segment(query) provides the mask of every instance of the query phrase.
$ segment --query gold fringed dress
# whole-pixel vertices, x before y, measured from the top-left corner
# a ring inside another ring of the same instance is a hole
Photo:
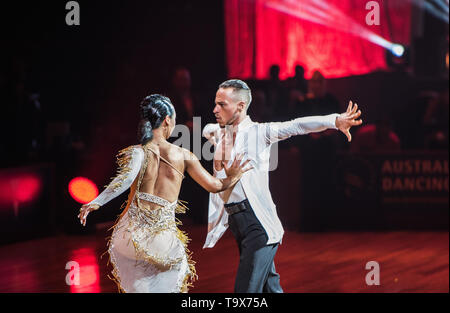
[[[131,188],[126,207],[113,227],[113,231],[108,246],[109,259],[113,267],[112,277],[121,292],[136,292],[161,293],[186,292],[196,278],[194,263],[187,248],[188,236],[176,227],[180,224],[174,213],[185,213],[186,208],[182,201],[176,201],[171,203],[167,200],[145,192],[138,192],[148,161],[147,153],[141,145],[135,145],[120,151],[118,158],[119,169],[118,174],[100,195],[90,203],[102,205],[123,193],[126,189]],[[153,203],[158,205],[158,209],[149,209],[141,206],[141,201]],[[171,166],[167,161],[160,158]]]

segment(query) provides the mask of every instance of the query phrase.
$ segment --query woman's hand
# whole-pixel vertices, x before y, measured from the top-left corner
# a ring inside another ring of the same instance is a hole
[[[240,164],[241,158],[236,157],[231,165],[228,168],[220,159],[219,161],[224,167],[227,177],[225,178],[219,179],[211,175],[208,171],[203,168],[198,159],[193,153],[183,148],[183,150],[185,153],[185,166],[186,170],[193,179],[207,191],[213,193],[217,193],[225,190],[237,183],[243,174],[254,167],[244,168],[251,161],[248,160]]]
[[[236,155],[234,161],[228,168],[225,161],[222,161],[222,164],[227,175],[227,177],[234,178],[238,180],[241,178],[244,173],[254,168],[251,166],[247,167],[249,168],[245,168],[247,164],[252,160],[248,159],[241,164],[243,153]]]
[[[76,216],[80,219],[80,223],[84,226],[86,225],[86,219],[89,213],[93,211],[98,210],[100,206],[97,204],[85,204],[80,208],[80,212],[78,216]]]

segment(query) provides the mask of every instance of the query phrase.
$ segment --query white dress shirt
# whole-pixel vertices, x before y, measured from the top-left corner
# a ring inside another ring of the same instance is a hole
[[[237,203],[242,201],[246,199],[247,198],[241,182],[240,180],[233,188],[233,189],[227,201],[225,202],[228,204],[233,203]]]
[[[242,197],[239,187],[241,187],[255,214],[268,235],[267,244],[271,244],[281,242],[284,231],[277,214],[276,207],[272,199],[269,188],[270,148],[275,143],[293,136],[323,131],[330,128],[337,129],[335,124],[336,118],[340,114],[332,114],[324,116],[312,116],[299,118],[286,122],[254,123],[248,116],[238,125],[235,141],[231,151],[231,158],[228,165],[233,161],[235,154],[244,153],[246,157],[251,159],[250,163],[254,168],[243,175],[235,194],[231,193],[236,198],[229,198],[227,202],[239,202],[229,200],[236,200]],[[208,225],[208,234],[203,248],[212,248],[222,236],[228,227],[228,215],[224,209],[224,202],[220,193],[210,193],[209,200]],[[219,124],[207,124],[203,130],[203,135],[218,146],[221,142],[221,130]],[[224,169],[217,171],[214,167],[214,176],[218,178],[226,178]]]

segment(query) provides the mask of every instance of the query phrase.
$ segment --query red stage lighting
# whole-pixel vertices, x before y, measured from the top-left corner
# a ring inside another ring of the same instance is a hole
[[[69,182],[69,192],[73,199],[78,202],[84,204],[90,202],[98,196],[98,189],[96,185],[90,180],[86,178],[82,177],[76,177]]]
[[[41,189],[41,182],[40,178],[30,173],[31,174],[23,174],[11,175],[4,177],[0,178],[0,203],[8,204],[14,203],[14,204],[30,202],[36,199]]]
[[[100,286],[100,277],[99,266],[96,255],[95,250],[88,248],[81,248],[72,252],[71,260],[75,261],[76,267],[66,268],[71,271],[66,274],[70,277],[66,277],[66,283],[70,285],[70,293],[98,293],[101,291]],[[76,278],[79,278],[78,282]]]
[[[30,175],[29,176],[25,176],[21,178],[18,183],[18,186],[15,193],[15,198],[20,202],[26,202],[31,201],[35,199],[40,189],[41,185],[40,179],[34,176]]]

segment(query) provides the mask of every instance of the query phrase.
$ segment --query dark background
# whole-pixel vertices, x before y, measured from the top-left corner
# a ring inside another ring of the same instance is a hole
[[[222,1],[155,1],[80,1],[81,26],[66,26],[66,1],[17,1],[2,5],[0,23],[0,99],[1,103],[0,124],[0,168],[11,170],[43,164],[49,169],[43,176],[46,194],[29,207],[45,213],[36,215],[49,232],[83,232],[74,216],[80,206],[68,195],[67,184],[75,176],[88,176],[102,189],[114,173],[116,151],[137,142],[138,104],[146,94],[167,92],[174,70],[182,65],[191,72],[192,89],[197,95],[196,110],[202,117],[202,126],[212,120],[213,101],[217,86],[226,78],[224,14]],[[422,151],[446,153],[448,161],[448,144],[424,144],[427,130],[421,121],[428,99],[424,94],[432,92],[448,94],[448,69],[442,68],[443,43],[448,43],[448,25],[426,16],[423,37],[413,40],[412,73],[397,69],[360,76],[328,80],[328,89],[337,99],[343,111],[351,98],[363,107],[365,123],[373,123],[386,111],[392,119],[392,129],[400,136],[403,151]],[[289,227],[299,230],[358,229],[384,229],[385,222],[355,226],[358,222],[374,215],[373,209],[349,222],[356,211],[349,211],[339,224],[335,207],[345,207],[350,199],[334,202],[338,178],[330,179],[336,164],[350,148],[342,134],[335,134],[332,140],[320,143],[307,137],[280,143],[280,150],[295,152],[279,162],[299,162],[296,172],[285,166],[277,172],[270,174],[274,200],[279,206],[280,217]],[[206,223],[208,194],[188,178],[179,197],[192,202],[189,218],[195,223]],[[418,227],[448,229],[448,208],[438,208],[428,222],[420,226],[420,218],[414,223],[390,223],[391,228]],[[91,225],[110,220],[120,213],[118,209],[125,198],[125,194],[105,205],[105,209],[91,215]],[[0,224],[16,225],[5,232],[7,241],[30,238],[30,234],[23,231],[30,225],[9,216],[1,219]],[[252,90],[265,90],[265,82],[248,80]],[[297,179],[288,187],[282,184],[289,175]],[[418,218],[428,210],[418,208],[415,214]],[[273,116],[272,120],[279,120],[298,116]],[[39,106],[29,98],[39,94]],[[258,113],[258,107],[252,105],[250,115]],[[448,116],[445,130],[448,142]],[[211,172],[210,163],[203,163]]]

